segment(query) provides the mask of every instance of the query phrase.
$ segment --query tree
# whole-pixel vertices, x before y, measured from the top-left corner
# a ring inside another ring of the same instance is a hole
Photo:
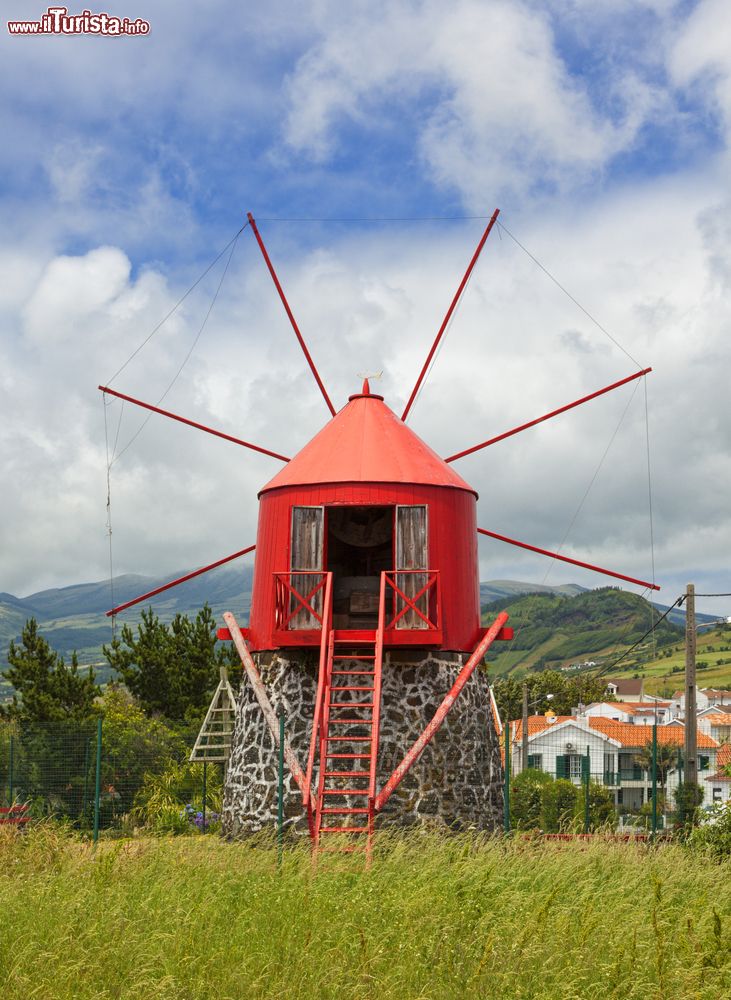
[[[657,748],[656,772],[663,799],[665,801],[667,780],[670,771],[677,767],[679,756],[679,750],[677,746],[665,743],[658,743]],[[652,741],[648,741],[642,751],[635,755],[636,763],[651,775],[653,755]]]
[[[568,678],[561,671],[545,670],[539,673],[530,674],[525,678],[529,691],[529,698],[533,713],[542,713],[550,709],[558,715],[571,715],[571,709],[579,704],[587,704],[604,699],[606,695],[606,680],[591,674],[583,674]],[[496,679],[493,687],[496,700],[502,720],[510,720],[520,718],[522,710],[522,682],[509,677]],[[549,693],[554,697],[550,700],[546,697]]]
[[[220,665],[241,667],[228,648],[217,648],[216,625],[210,607],[206,604],[192,623],[186,615],[177,614],[170,625],[163,624],[150,608],[143,613],[135,634],[130,626],[124,625],[120,638],[115,638],[110,645],[103,647],[103,652],[110,666],[116,671],[148,715],[158,714],[175,721],[196,720],[205,712],[218,681]]]
[[[0,715],[18,720],[21,724],[30,725],[66,720],[83,721],[94,715],[94,702],[97,692],[91,667],[88,672],[80,673],[75,651],[68,665],[40,633],[35,618],[30,618],[23,628],[19,646],[11,641],[8,654],[9,669],[2,672],[3,677],[11,683],[15,691],[10,707],[0,708]]]

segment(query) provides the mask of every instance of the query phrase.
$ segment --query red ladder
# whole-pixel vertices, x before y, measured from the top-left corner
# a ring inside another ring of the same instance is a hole
[[[319,738],[319,780],[314,812],[314,852],[363,853],[370,857],[373,842],[379,735],[385,598],[382,580],[378,629],[364,638],[362,632],[357,640],[342,632],[331,630],[329,634],[327,663]],[[322,838],[336,837],[332,847],[322,845]]]

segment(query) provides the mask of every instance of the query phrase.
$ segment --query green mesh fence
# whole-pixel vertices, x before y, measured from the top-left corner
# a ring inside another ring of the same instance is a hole
[[[93,832],[96,806],[99,829],[110,830],[155,824],[172,832],[184,832],[187,826],[210,830],[220,809],[221,771],[217,764],[190,764],[188,760],[196,732],[183,730],[159,739],[154,733],[112,729],[107,733],[102,723],[101,751],[99,755],[97,719],[80,724],[56,723],[27,727],[8,722],[0,727],[0,805],[24,805],[34,820],[49,817],[68,821],[79,829]]]

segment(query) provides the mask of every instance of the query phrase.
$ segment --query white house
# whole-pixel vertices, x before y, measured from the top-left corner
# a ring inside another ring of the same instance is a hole
[[[731,714],[729,713],[716,711],[699,714],[697,722],[698,730],[707,734],[714,738],[718,743],[726,743],[731,742]]]
[[[634,702],[626,701],[622,702],[608,701],[594,703],[584,708],[583,713],[587,718],[600,717],[633,724],[651,725],[657,720],[658,724],[664,724],[671,719],[670,705],[669,701],[652,700],[654,701]]]
[[[518,774],[526,767],[544,771],[555,777],[567,778],[578,785],[585,778],[588,765],[590,779],[601,783],[613,791],[616,805],[637,809],[651,798],[651,774],[638,761],[652,741],[653,726],[621,721],[599,715],[584,717],[548,716],[531,716],[528,721],[528,753],[526,762],[522,760],[522,720],[511,722],[511,773]],[[684,738],[684,727],[674,725],[664,725],[657,728],[658,747],[671,746],[676,750],[677,761],[666,776],[665,787],[669,802],[673,803],[673,794],[682,778],[682,753]],[[704,790],[704,805],[713,802],[715,784],[706,782],[705,777],[717,774],[719,743],[707,733],[698,732],[699,782]]]
[[[607,684],[607,690],[612,699],[618,701],[640,701],[644,700],[644,682],[642,678],[631,678],[623,679],[608,679]]]

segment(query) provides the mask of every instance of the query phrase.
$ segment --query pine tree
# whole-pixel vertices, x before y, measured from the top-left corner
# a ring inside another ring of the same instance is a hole
[[[61,720],[83,721],[94,715],[94,701],[97,691],[91,667],[87,673],[79,673],[77,654],[72,653],[71,662],[67,665],[62,656],[55,652],[39,631],[36,619],[30,618],[22,629],[20,645],[10,642],[8,657],[9,669],[3,671],[3,677],[11,683],[15,691],[11,704],[0,711],[4,717],[15,718],[23,724],[45,723]]]
[[[186,615],[177,614],[169,625],[163,624],[150,608],[143,612],[135,633],[130,626],[125,625],[119,637],[103,648],[106,659],[148,715],[159,715],[174,721],[197,719],[204,713],[219,679],[219,666],[223,664],[235,666],[230,650],[217,647],[215,620],[207,603],[192,623]]]

